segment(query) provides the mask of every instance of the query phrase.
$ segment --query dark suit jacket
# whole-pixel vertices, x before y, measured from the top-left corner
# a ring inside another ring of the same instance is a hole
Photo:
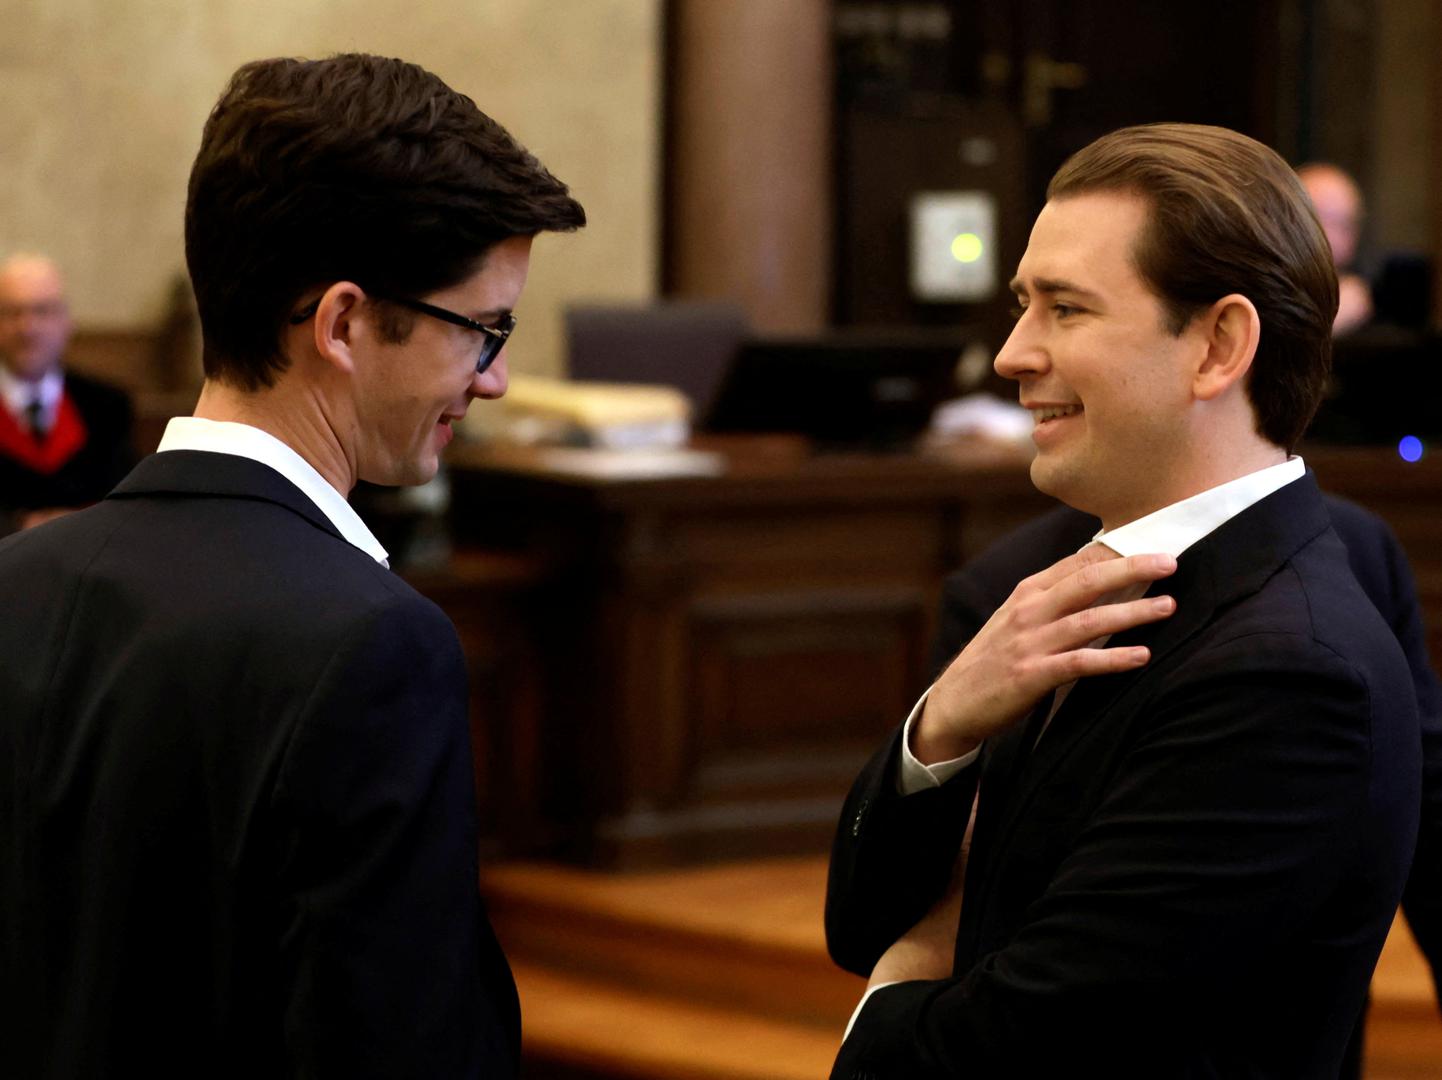
[[[106,384],[67,371],[64,380],[65,393],[75,406],[85,431],[84,443],[54,471],[41,472],[0,449],[0,511],[11,512],[41,508],[84,506],[101,500],[126,474],[135,462],[132,444],[132,411],[127,394]]]
[[[111,496],[93,508],[0,542],[0,589],[8,611],[0,630],[0,1003],[0,1075],[32,1077],[492,1077],[516,1074],[520,1011],[510,971],[480,906],[465,666],[455,631],[440,610],[339,535],[299,490],[266,466],[229,455],[170,451],[145,459]]]
[[[1415,838],[1420,767],[1414,692],[1401,650],[1347,568],[1346,557],[1310,475],[1262,500],[1183,553],[1176,574],[1152,589],[1177,596],[1178,610],[1168,621],[1116,635],[1112,644],[1147,643],[1153,660],[1140,671],[1085,680],[1075,687],[1032,751],[1043,702],[1028,723],[985,745],[980,762],[938,789],[901,798],[895,791],[897,736],[872,760],[849,796],[833,853],[827,912],[828,941],[838,963],[861,973],[942,894],[979,779],[981,798],[966,879],[953,978],[889,986],[872,997],[838,1058],[835,1077],[1030,1076],[1087,1066],[1117,1077],[1334,1077],[1403,885]]]
[[[1397,639],[1407,661],[1417,699],[1423,750],[1423,800],[1417,852],[1402,903],[1410,925],[1428,961],[1442,997],[1442,685],[1432,667],[1415,581],[1406,555],[1391,529],[1377,515],[1345,499],[1323,493],[1328,516],[1345,547],[1352,572]],[[1062,505],[1015,530],[946,579],[932,658],[932,671],[937,676],[1007,598],[1015,584],[1085,546],[1101,527],[1096,518]]]

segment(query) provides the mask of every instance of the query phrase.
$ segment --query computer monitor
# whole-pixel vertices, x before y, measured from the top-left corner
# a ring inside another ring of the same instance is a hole
[[[1333,342],[1333,369],[1328,392],[1307,434],[1312,441],[1370,445],[1394,445],[1408,435],[1428,441],[1442,440],[1442,410],[1436,405],[1442,392],[1442,339],[1433,333],[1408,330],[1375,324]]]
[[[937,404],[958,394],[955,372],[968,336],[958,331],[917,333],[839,333],[822,337],[750,340],[741,346],[703,427],[718,432],[788,432],[805,434],[822,447],[900,448],[910,444],[926,427]]]
[[[669,300],[643,305],[580,305],[565,311],[569,374],[576,380],[669,384],[683,391],[691,401],[694,416],[703,417],[709,412],[721,382],[748,330],[744,313],[734,304],[706,301]]]

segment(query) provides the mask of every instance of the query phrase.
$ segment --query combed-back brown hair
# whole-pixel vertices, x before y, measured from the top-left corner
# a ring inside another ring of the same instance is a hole
[[[1301,438],[1321,398],[1331,361],[1331,328],[1338,304],[1338,285],[1330,249],[1310,201],[1292,169],[1272,150],[1253,139],[1224,128],[1185,124],[1149,124],[1121,129],[1096,140],[1066,161],[1048,186],[1048,200],[1105,190],[1134,193],[1148,201],[1150,213],[1132,256],[1139,273],[1164,304],[1171,332],[1179,335],[1192,319],[1226,294],[1242,294],[1256,306],[1261,322],[1260,342],[1246,384],[1261,436],[1290,451]]]
[[[185,220],[186,258],[201,318],[206,376],[249,390],[271,385],[287,363],[280,346],[281,329],[304,291],[347,279],[384,295],[419,296],[455,285],[478,270],[489,248],[508,237],[579,228],[586,222],[583,208],[554,176],[470,100],[418,65],[370,55],[346,54],[316,61],[282,58],[250,62],[236,71],[206,123],[191,174]],[[404,336],[410,327],[390,318],[388,333]]]

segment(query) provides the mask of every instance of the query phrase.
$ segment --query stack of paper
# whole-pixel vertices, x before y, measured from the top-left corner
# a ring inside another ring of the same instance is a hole
[[[506,437],[516,442],[599,447],[613,449],[673,447],[684,445],[690,434],[690,402],[683,392],[669,386],[572,381],[538,376],[513,375],[506,395],[501,400],[505,413]]]

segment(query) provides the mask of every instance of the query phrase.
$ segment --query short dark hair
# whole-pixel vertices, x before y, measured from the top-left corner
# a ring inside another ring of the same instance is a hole
[[[1255,304],[1261,320],[1260,342],[1246,384],[1261,436],[1290,451],[1300,439],[1321,400],[1331,360],[1331,330],[1338,304],[1338,285],[1330,248],[1308,197],[1292,169],[1273,151],[1255,140],[1225,128],[1189,124],[1152,124],[1124,128],[1096,140],[1066,161],[1047,187],[1049,200],[1103,190],[1134,192],[1149,203],[1149,218],[1132,254],[1140,276],[1165,304],[1171,331],[1179,335],[1195,316],[1225,295],[1238,292]]]
[[[237,70],[209,117],[191,174],[185,220],[186,258],[202,321],[205,375],[250,391],[271,385],[287,363],[280,346],[281,329],[304,291],[346,279],[382,294],[418,296],[457,284],[478,269],[489,248],[508,237],[574,229],[585,224],[584,209],[540,163],[470,100],[418,65],[370,55],[344,54],[317,61],[282,58],[251,62]]]

